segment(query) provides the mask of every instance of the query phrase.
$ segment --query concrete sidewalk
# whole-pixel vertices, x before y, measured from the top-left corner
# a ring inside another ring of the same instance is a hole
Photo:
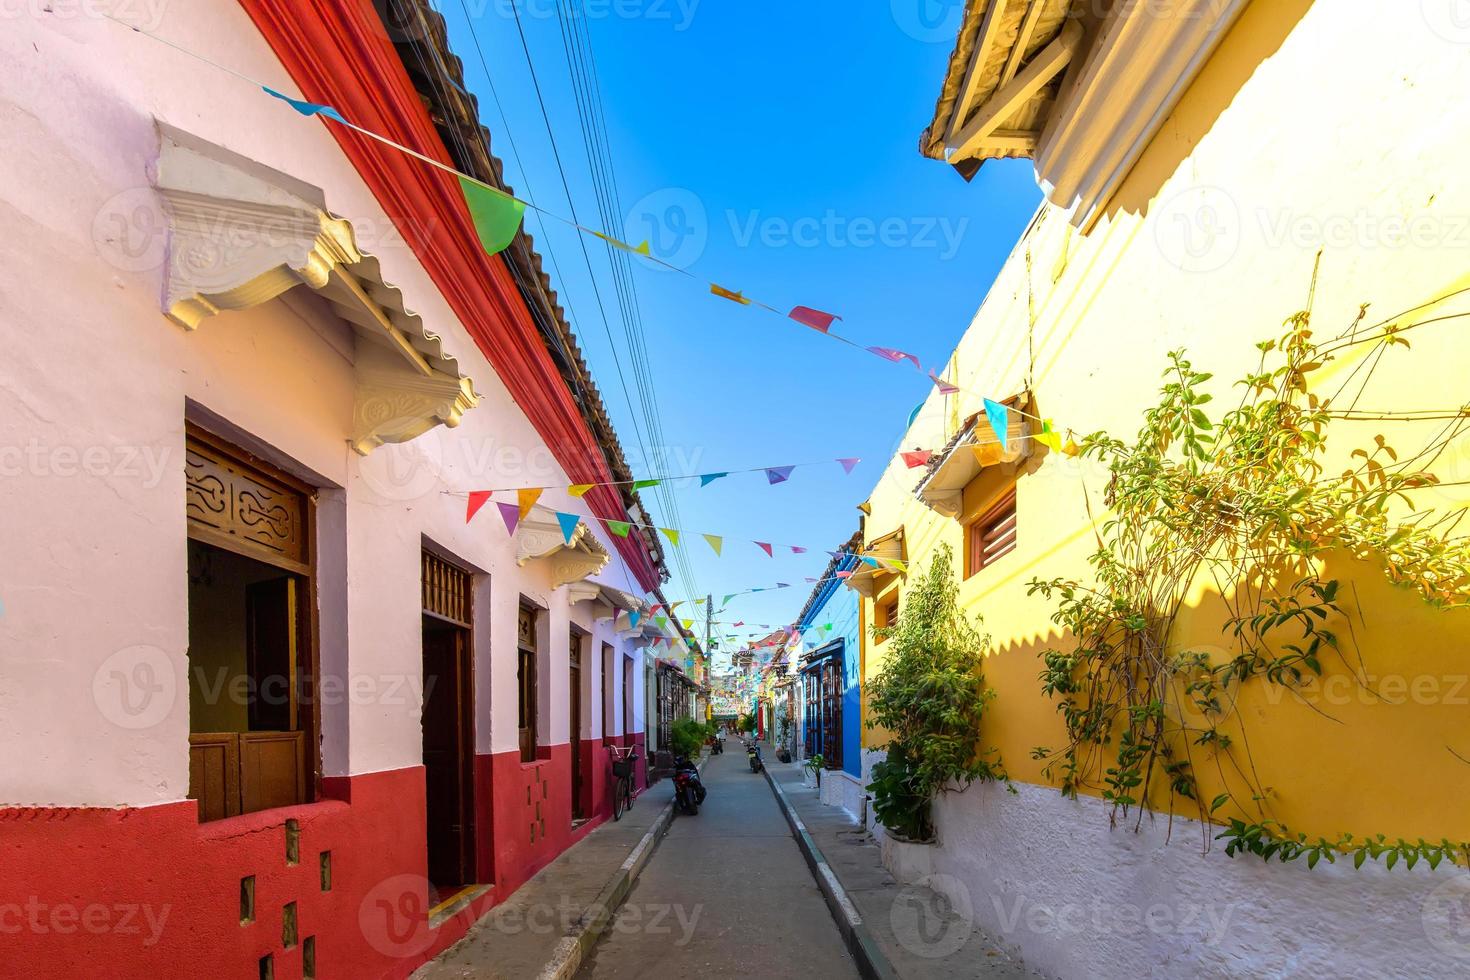
[[[1044,977],[1004,950],[994,938],[974,927],[971,919],[935,891],[921,885],[901,886],[883,866],[878,842],[839,807],[822,805],[816,788],[803,786],[801,766],[771,761],[766,767],[779,802],[795,816],[818,856],[808,858],[828,867],[837,887],[828,887],[828,903],[854,950],[866,975],[912,978],[979,978],[1001,980]]]
[[[492,980],[520,980],[571,977],[606,925],[670,825],[672,782],[662,781],[636,798],[633,808],[619,820],[604,823],[562,854],[474,925],[463,939],[412,974],[423,980],[457,980],[471,977]]]

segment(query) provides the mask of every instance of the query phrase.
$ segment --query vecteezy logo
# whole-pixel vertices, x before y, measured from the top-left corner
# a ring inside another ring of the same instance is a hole
[[[1460,874],[1437,886],[1424,902],[1421,913],[1426,935],[1430,942],[1438,951],[1457,959],[1470,960],[1470,874]]]
[[[647,239],[653,256],[673,266],[686,269],[702,256],[709,240],[709,221],[705,205],[694,192],[683,188],[667,188],[646,195],[630,208],[625,225],[627,237],[634,246]]]
[[[1420,0],[1421,13],[1424,20],[1434,34],[1447,41],[1457,44],[1470,44],[1470,0]]]
[[[163,651],[154,646],[138,645],[119,650],[104,660],[92,677],[92,695],[97,708],[107,720],[122,728],[135,730],[149,728],[162,722],[169,714],[175,701],[178,684],[173,665]]]
[[[974,929],[974,912],[969,889],[959,880],[951,876],[937,874],[927,876],[902,889],[895,898],[890,910],[890,922],[897,940],[904,949],[917,956],[930,959],[941,959],[957,953],[969,941]]]
[[[966,0],[890,0],[891,12],[895,22],[904,33],[924,43],[953,42],[956,38],[962,22]]]
[[[135,187],[118,193],[105,202],[93,218],[92,237],[99,254],[112,266],[125,272],[141,272],[162,267],[165,263],[167,243],[167,224],[158,194],[150,187]]]
[[[381,499],[388,502],[405,502],[417,499],[433,491],[442,478],[442,453],[437,430],[432,430],[404,443],[383,445],[373,450],[359,461],[359,473],[366,485]],[[371,403],[362,409],[370,421],[375,408]],[[385,403],[380,410],[386,413],[392,410],[392,406]]]
[[[381,881],[366,893],[359,907],[359,927],[368,944],[381,954],[397,958],[414,957],[424,952],[433,941],[434,935],[429,923],[429,882],[419,875],[400,874]]]
[[[1157,245],[1166,260],[1186,272],[1205,273],[1219,270],[1235,256],[1241,242],[1242,224],[1239,207],[1230,195],[1218,187],[1202,186],[1184,190],[1170,199],[1159,211],[1155,220],[1155,234]]]

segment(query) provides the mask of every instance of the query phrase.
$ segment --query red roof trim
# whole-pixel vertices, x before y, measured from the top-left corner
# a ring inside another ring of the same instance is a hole
[[[454,177],[330,122],[328,128],[389,216],[414,216],[413,227],[399,227],[408,243],[510,393],[574,483],[606,484],[613,479],[604,455],[557,370],[503,261],[483,253]],[[240,0],[244,8],[307,100],[333,106],[355,123],[446,163],[451,161],[371,2],[342,3],[338,0]],[[660,579],[648,553],[636,540],[615,538],[613,542],[646,592],[658,587]],[[597,486],[584,497],[596,517],[626,521],[628,517],[616,487]]]

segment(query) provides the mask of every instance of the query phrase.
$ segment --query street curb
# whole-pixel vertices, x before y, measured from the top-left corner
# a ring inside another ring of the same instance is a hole
[[[768,769],[763,764],[762,772],[772,790],[845,942],[858,967],[860,974],[867,980],[898,980],[899,976],[866,925],[821,851]]]
[[[537,980],[571,980],[583,963],[586,956],[606,931],[615,914],[672,823],[675,802],[671,799],[619,869],[580,918],[575,933],[560,940],[550,959],[537,976]],[[700,760],[701,769],[708,759],[707,753]]]

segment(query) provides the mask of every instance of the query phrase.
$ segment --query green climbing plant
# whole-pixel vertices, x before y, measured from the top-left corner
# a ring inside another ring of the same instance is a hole
[[[1389,842],[1380,837],[1311,841],[1270,818],[1268,789],[1259,785],[1243,732],[1236,698],[1246,684],[1274,685],[1299,698],[1332,657],[1366,687],[1367,674],[1350,632],[1342,584],[1323,575],[1324,559],[1334,553],[1376,563],[1389,579],[1441,608],[1470,605],[1470,538],[1451,534],[1465,513],[1419,510],[1413,494],[1439,482],[1427,466],[1470,424],[1466,410],[1448,412],[1443,430],[1421,451],[1402,459],[1381,433],[1352,453],[1349,466],[1330,473],[1326,457],[1333,420],[1362,418],[1353,408],[1382,356],[1408,343],[1394,323],[1365,329],[1363,308],[1347,332],[1323,343],[1315,340],[1306,311],[1289,318],[1280,337],[1259,344],[1259,365],[1237,383],[1238,406],[1212,418],[1206,387],[1212,376],[1196,369],[1182,350],[1170,353],[1159,398],[1131,443],[1098,433],[1082,439],[1076,450],[1105,466],[1107,518],[1098,526],[1089,580],[1032,580],[1029,589],[1056,603],[1053,619],[1071,641],[1042,653],[1041,690],[1055,701],[1067,733],[1066,745],[1033,751],[1066,795],[1094,787],[1110,804],[1113,824],[1148,810],[1186,810],[1209,826],[1215,814],[1246,814],[1225,824],[1226,852],[1282,860],[1353,854],[1355,859],[1435,863],[1468,849],[1465,844]],[[1227,607],[1223,649],[1180,649],[1174,631],[1184,601],[1203,579],[1212,584]],[[1350,346],[1375,345],[1333,395],[1324,394],[1323,369]],[[1199,765],[1212,765],[1228,791],[1203,800],[1195,775]]]
[[[937,550],[926,574],[907,591],[896,626],[874,629],[875,638],[887,641],[887,649],[878,675],[869,686],[871,716],[867,725],[887,731],[887,758],[873,767],[874,812],[889,830],[916,841],[933,838],[932,801],[942,791],[966,786],[977,780],[1005,780],[1000,758],[982,748],[980,733],[982,718],[994,694],[984,686],[980,667],[989,642],[960,610],[953,573],[953,554],[946,545]]]

